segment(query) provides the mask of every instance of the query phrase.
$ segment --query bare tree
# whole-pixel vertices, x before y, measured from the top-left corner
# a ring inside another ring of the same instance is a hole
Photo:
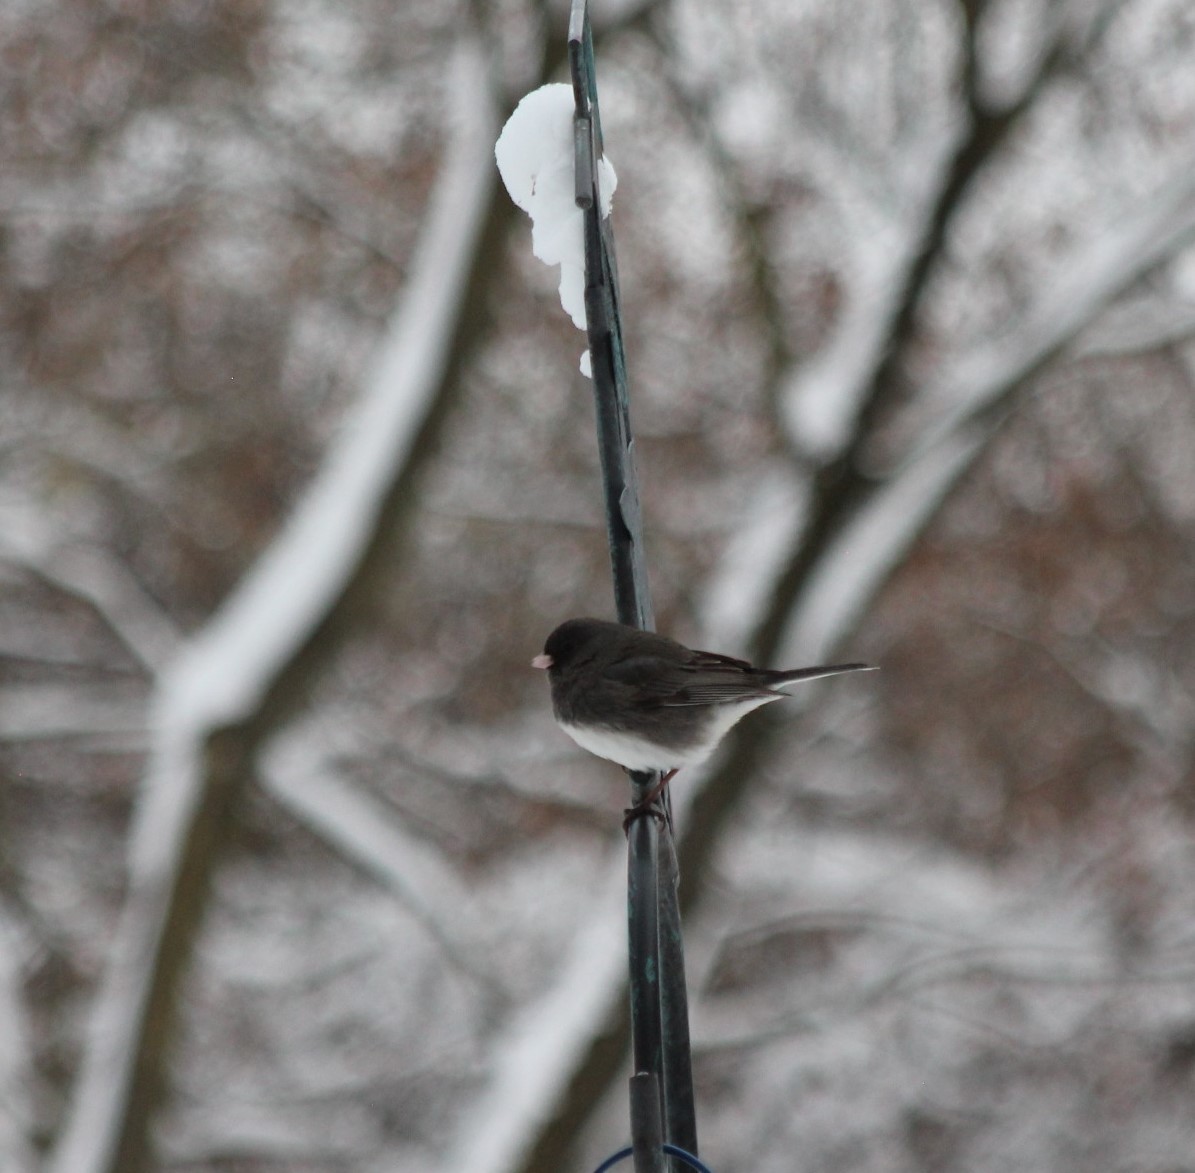
[[[591,1164],[623,1142],[622,779],[558,739],[528,660],[559,618],[610,611],[589,398],[574,365],[579,342],[492,171],[499,112],[560,67],[565,17],[552,6],[220,3],[140,13],[79,3],[0,15],[3,50],[0,575],[0,1157],[16,1170],[543,1170]],[[865,688],[810,690],[805,707],[754,715],[706,770],[676,779],[703,1150],[715,1168],[817,1168],[1176,1167],[1187,1159],[1192,1022],[1190,805],[1195,397],[1192,393],[1192,20],[1180,2],[719,5],[594,6],[606,144],[621,177],[614,210],[654,595],[661,626],[692,642],[786,664],[849,648],[884,668]]]

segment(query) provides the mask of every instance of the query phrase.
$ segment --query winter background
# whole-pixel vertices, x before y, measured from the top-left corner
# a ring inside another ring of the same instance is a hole
[[[612,610],[584,346],[496,173],[493,142],[517,99],[563,74],[567,11],[547,0],[7,0],[0,15],[0,1168],[15,1173],[542,1173],[589,1169],[626,1141],[623,777],[558,734],[531,658],[560,618]],[[1195,1165],[1195,13],[1187,0],[597,1],[593,12],[606,149],[619,173],[613,213],[651,579],[660,629],[690,643],[786,666],[839,655],[882,665],[876,675],[821,684],[748,720],[709,767],[675,780],[702,1155],[717,1173],[1190,1172]]]

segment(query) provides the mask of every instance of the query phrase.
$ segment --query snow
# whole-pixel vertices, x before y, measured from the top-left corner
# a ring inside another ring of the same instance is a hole
[[[376,526],[376,518],[395,471],[407,460],[450,354],[455,318],[490,189],[489,172],[481,163],[482,144],[488,139],[489,121],[484,105],[460,130],[433,199],[429,223],[414,264],[413,276],[389,337],[383,342],[370,383],[311,488],[281,534],[175,667],[168,692],[189,711],[203,709],[212,724],[234,721],[253,708],[270,682],[340,593],[346,568],[354,564]]]
[[[1020,328],[972,350],[948,369],[935,396],[939,412],[913,455],[843,534],[817,571],[784,640],[778,662],[807,662],[828,654],[862,611],[986,440],[985,414],[1001,403],[1055,353],[1069,344],[1108,301],[1160,262],[1195,231],[1195,183],[1187,174],[1159,191],[1077,257],[1043,294]]]
[[[815,572],[777,653],[777,663],[813,663],[833,654],[836,645],[850,631],[892,569],[897,566],[959,476],[970,464],[983,445],[980,436],[954,436],[902,473],[847,528]]]
[[[23,566],[57,587],[94,607],[127,650],[151,672],[159,670],[174,652],[179,638],[173,623],[125,565],[98,545],[73,541],[68,534],[58,533],[46,519],[37,517],[27,510],[15,506],[6,508],[0,503],[0,558]],[[43,636],[38,635],[39,655],[46,656]]]
[[[540,694],[514,675],[494,717],[476,720],[474,689],[481,636],[523,670],[543,616],[607,589],[593,517],[592,434],[542,346],[527,345],[525,291],[507,288],[510,307],[469,376],[457,427],[424,494],[384,607],[356,609],[356,641],[312,692],[311,713],[258,750],[249,847],[220,865],[172,1051],[168,1106],[152,1120],[161,1165],[203,1169],[240,1161],[353,1168],[360,1173],[512,1173],[568,1101],[582,1059],[625,1002],[625,850],[617,830],[618,771],[568,754]],[[1166,788],[1180,781],[1190,710],[1182,662],[1139,655],[1165,624],[1094,647],[1101,612],[1070,588],[1041,603],[1041,647],[1122,731],[1158,759],[1154,796],[1112,761],[1095,765],[1109,798],[1078,826],[1041,826],[997,863],[943,852],[915,791],[969,756],[950,748],[896,764],[879,703],[917,609],[886,613],[843,656],[882,660],[887,671],[837,689],[797,727],[798,699],[749,720],[773,726],[731,818],[698,825],[692,800],[727,769],[686,771],[673,784],[678,828],[719,837],[708,863],[686,867],[686,925],[703,1151],[713,1168],[832,1170],[1056,1168],[1181,1168],[1188,1159],[1190,1112],[1169,1102],[1189,1085],[1192,848]],[[627,288],[664,274],[643,335],[678,335],[639,409],[652,447],[649,517],[661,605],[708,647],[749,652],[800,540],[809,509],[808,466],[843,450],[892,325],[896,292],[923,225],[886,227],[910,199],[907,172],[922,155],[895,136],[887,158],[867,113],[892,65],[827,7],[810,37],[772,0],[751,23],[776,59],[725,61],[733,91],[709,106],[726,136],[727,189],[758,200],[780,244],[799,234],[824,239],[767,256],[797,312],[819,265],[833,278],[816,349],[761,392],[759,327],[739,295],[748,281],[731,228],[707,223],[718,168],[681,132],[654,69],[621,69],[619,125],[654,135],[660,228],[639,226],[625,254]],[[197,641],[168,619],[196,613],[150,551],[127,563],[129,544],[96,504],[60,509],[80,473],[52,467],[47,488],[4,480],[64,519],[52,529],[0,526],[6,622],[32,587],[90,601],[158,683],[159,700],[129,893],[99,1000],[79,1091],[47,1094],[38,1060],[82,1047],[77,1028],[110,927],[90,889],[119,886],[12,830],[12,846],[28,856],[32,915],[12,900],[0,910],[0,1168],[32,1169],[62,1119],[70,1119],[81,1173],[107,1145],[121,1097],[169,902],[160,896],[205,787],[204,746],[221,721],[257,723],[258,698],[291,676],[295,643],[321,618],[372,528],[382,428],[419,419],[419,388],[399,379],[389,390],[410,396],[345,428],[347,474],[316,478],[330,506],[275,567],[250,566],[254,580]],[[975,425],[1075,331],[1067,308],[1105,304],[1096,284],[1129,280],[1147,231],[1043,302],[1060,267],[1105,233],[1085,222],[1032,261],[1022,304],[986,265],[1006,257],[1015,282],[1031,248],[1003,220],[1047,222],[1085,175],[1107,220],[1126,168],[1104,151],[1093,168],[1075,143],[1043,153],[1030,125],[953,222],[924,305],[928,353],[905,350],[911,407],[948,426],[902,468],[871,463],[873,502],[827,552],[795,603],[790,642],[774,663],[820,661],[817,647],[853,640],[856,617],[984,439]],[[182,411],[144,453],[99,409],[41,393],[47,416],[37,441],[165,506],[193,485],[174,464],[206,460],[208,440]],[[273,102],[298,147],[337,124],[339,81],[375,43],[371,32],[313,40],[310,69],[270,67]],[[1176,460],[1191,426],[1161,418],[1162,395],[1131,401],[1135,381],[1181,384],[1163,356],[1110,368],[1109,444],[1150,484],[1149,430]],[[286,153],[270,166],[335,216],[335,231],[376,243],[409,274],[413,221],[393,235],[354,186],[335,191],[344,155],[305,162]],[[1191,315],[1166,282],[1195,287],[1195,256],[1133,286],[1144,310],[1116,332],[1108,312],[1081,337],[1089,353],[1183,338]],[[302,387],[323,429],[343,399],[325,400],[322,354],[353,345],[340,279],[331,298],[296,289],[317,327],[278,388]],[[878,84],[834,107],[799,59],[824,37],[859,45]],[[0,695],[0,733],[70,710],[73,727],[100,725],[88,675],[67,694],[25,684],[24,711]],[[66,614],[62,622],[5,627],[4,647],[84,659]],[[455,608],[443,632],[386,638],[408,615],[405,591],[435,607],[440,583]],[[959,803],[964,831],[1005,794],[981,760]],[[1181,554],[1159,565],[1159,602],[1177,625],[1191,596]],[[618,1071],[602,1129],[582,1123],[603,1156],[625,1136],[625,1071]],[[921,101],[925,67],[910,70],[904,116],[919,139],[946,99]],[[66,1005],[42,995],[60,946],[81,986]],[[1103,599],[1133,580],[1097,549],[1087,562]],[[939,86],[957,63],[919,24],[915,41]],[[133,769],[113,760],[95,769],[105,812]],[[153,136],[152,181],[170,191],[171,138]],[[120,860],[124,840],[97,818],[87,849]],[[942,280],[977,328],[945,330]],[[1033,156],[1049,163],[1022,192],[989,189],[1009,169],[1020,184]],[[471,156],[493,192],[495,124]],[[60,805],[93,819],[81,770]],[[413,346],[439,344],[444,325],[412,318]],[[1021,210],[1044,185],[1063,191],[1040,217]],[[707,21],[699,39],[716,60],[731,39]],[[700,326],[726,307],[744,320],[725,335]],[[705,362],[731,382],[725,394],[685,369]],[[371,128],[389,81],[356,103]],[[236,547],[216,507],[202,534]],[[1059,439],[1027,454],[1050,476]],[[753,116],[776,66],[778,106]],[[206,264],[236,260],[198,237]],[[7,918],[30,920],[29,941],[5,932]],[[1097,118],[1124,123],[1114,91]],[[728,236],[681,247],[692,228]],[[398,354],[386,370],[411,373],[415,358]],[[30,795],[50,789],[35,775],[18,783]],[[950,714],[923,718],[949,738]],[[511,568],[492,554],[507,534]]]
[[[481,75],[476,46],[465,44],[454,62],[457,127],[432,199],[428,224],[413,266],[411,280],[362,397],[312,485],[283,531],[208,624],[182,649],[176,662],[162,673],[153,705],[154,742],[142,785],[130,847],[129,896],[91,1019],[78,1089],[67,1124],[47,1167],[58,1173],[90,1173],[106,1168],[128,1107],[125,1103],[142,1057],[140,1039],[166,927],[173,914],[172,891],[187,837],[205,804],[207,739],[216,729],[248,718],[343,592],[374,532],[386,491],[414,451],[417,434],[439,388],[493,183],[485,159],[492,133],[489,98],[468,81]]]
[[[341,780],[319,738],[328,732],[313,721],[310,726],[274,737],[261,756],[260,771],[263,782],[272,795],[309,825],[319,827],[322,837],[384,884],[461,970],[481,978],[484,968],[459,939],[460,927],[470,906],[469,891],[440,855],[404,828],[384,805]]]
[[[791,551],[792,535],[798,531],[808,503],[808,487],[794,476],[790,466],[782,465],[761,474],[752,502],[712,576],[701,606],[701,627],[710,645],[723,649],[742,648],[749,638],[751,626],[765,611],[768,599]]]
[[[531,1002],[514,1019],[493,1046],[494,1058],[481,1101],[472,1110],[460,1147],[439,1166],[447,1173],[502,1173],[515,1168],[529,1141],[554,1112],[554,1097],[564,1085],[591,1041],[597,1024],[610,1019],[617,1000],[623,995],[626,972],[625,851],[619,848],[612,852],[605,876],[595,884],[596,898],[579,921],[584,925],[572,943],[553,986]]]
[[[501,178],[513,201],[532,218],[532,253],[546,265],[560,265],[559,293],[562,306],[579,330],[586,329],[583,215],[575,200],[573,98],[571,86],[552,83],[531,92],[520,101],[506,123],[495,145],[495,157]],[[604,156],[597,163],[602,217],[608,216],[618,179],[612,165]],[[581,371],[591,377],[587,353],[581,359]]]
[[[1178,178],[1139,202],[1063,268],[1018,328],[976,347],[948,370],[941,381],[938,403],[949,403],[922,442],[925,451],[997,403],[1011,384],[1029,377],[1062,348],[1068,345],[1110,300],[1167,259],[1195,234],[1195,165],[1189,162]]]

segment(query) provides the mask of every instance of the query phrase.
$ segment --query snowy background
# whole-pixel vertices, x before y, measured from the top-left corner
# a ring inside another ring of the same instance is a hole
[[[15,1173],[550,1173],[587,1170],[626,1141],[623,777],[558,734],[531,658],[559,619],[612,609],[584,347],[494,167],[494,139],[520,96],[563,75],[567,13],[554,3],[405,0],[10,0],[0,13],[0,1168]],[[717,1173],[1192,1172],[1195,1132],[1195,15],[1188,0],[679,0],[594,6],[605,147],[619,173],[613,211],[652,588],[660,628],[690,643],[787,666],[837,655],[881,664],[879,674],[818,685],[749,719],[708,768],[676,779],[702,1155]]]

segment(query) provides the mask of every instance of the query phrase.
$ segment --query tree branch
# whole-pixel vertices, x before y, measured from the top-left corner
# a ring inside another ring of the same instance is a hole
[[[185,645],[176,663],[162,675],[154,704],[155,729],[131,849],[128,899],[113,939],[111,960],[96,1000],[81,1071],[64,1130],[48,1166],[54,1173],[137,1173],[147,1167],[148,1124],[171,1031],[177,982],[186,967],[223,823],[263,736],[299,697],[302,678],[335,646],[334,625],[367,578],[382,543],[379,522],[405,498],[445,409],[451,373],[465,347],[465,324],[476,299],[487,251],[510,214],[494,197],[491,151],[496,118],[480,82],[484,71],[473,48],[460,53],[456,86],[458,127],[432,201],[432,213],[402,305],[381,348],[371,381],[309,491],[284,530],[209,624]]]

